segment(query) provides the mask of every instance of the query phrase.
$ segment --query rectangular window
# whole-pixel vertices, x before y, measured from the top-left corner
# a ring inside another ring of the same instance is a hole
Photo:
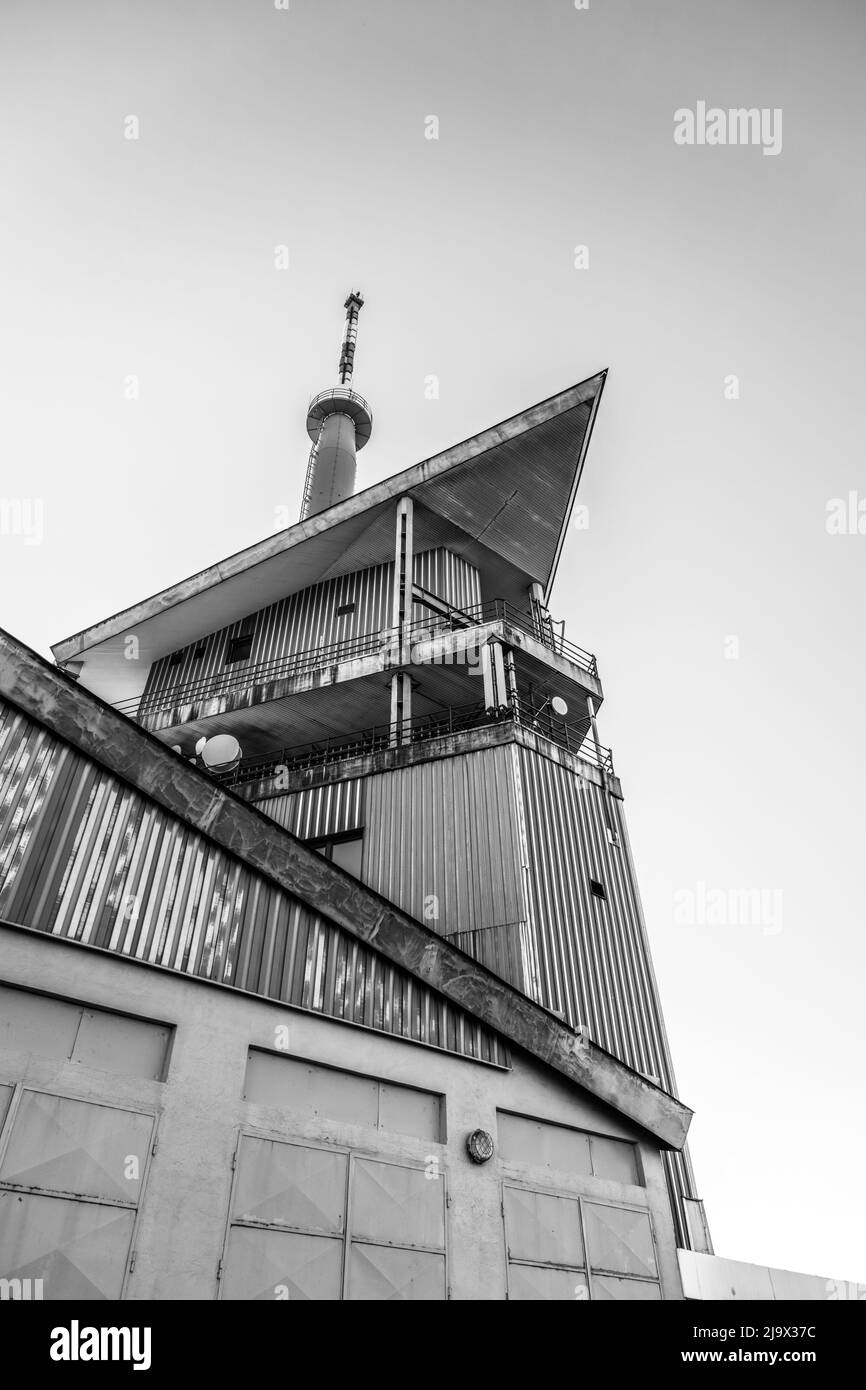
[[[594,879],[590,879],[590,891],[593,896],[603,901],[606,901],[606,891],[602,883]]]
[[[357,878],[361,876],[363,853],[363,832],[352,831],[329,837],[319,837],[306,842],[326,858]]]
[[[336,616],[341,617],[349,615],[354,613],[356,606],[354,602],[351,602],[338,607],[336,611]]]
[[[312,1063],[292,1056],[251,1048],[249,1052],[243,1098],[252,1103],[287,1108],[301,1120],[319,1119],[364,1126],[380,1131],[403,1134],[434,1143],[444,1142],[443,1097],[438,1094]]]
[[[445,1246],[445,1181],[442,1173],[400,1163],[372,1159],[351,1153],[242,1134],[238,1150],[230,1222],[221,1286],[223,1300],[291,1300],[437,1301],[446,1299]]]
[[[253,634],[248,634],[235,637],[229,640],[225,662],[226,666],[248,660],[252,652],[253,640]]]
[[[173,1028],[165,1024],[134,1018],[63,999],[0,984],[0,1049],[62,1059],[88,1067],[159,1081],[165,1080]]]

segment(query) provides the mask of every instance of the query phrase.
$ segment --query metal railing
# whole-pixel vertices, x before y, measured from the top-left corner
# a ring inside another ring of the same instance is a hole
[[[562,632],[556,632],[554,623],[549,619],[537,619],[530,613],[515,606],[503,599],[496,599],[463,608],[454,608],[447,614],[430,613],[430,617],[409,624],[410,632],[414,629],[427,629],[431,631],[452,630],[499,620],[523,631],[596,678],[598,673],[597,660],[593,654],[566,640]]]
[[[404,625],[402,633],[399,628],[380,629],[250,665],[243,662],[210,676],[148,692],[115,703],[115,708],[130,717],[140,719],[239,691],[250,691],[276,680],[287,679],[379,652],[395,651],[398,646],[418,647],[426,638],[497,621],[517,627],[592,676],[597,678],[597,662],[595,656],[565,639],[546,622],[538,622],[529,614],[499,598],[482,604],[451,610],[445,614],[430,612],[429,616]]]
[[[264,754],[243,759],[237,768],[219,778],[223,785],[234,786],[340,762],[401,746],[411,746],[466,731],[503,723],[519,725],[565,749],[604,772],[613,773],[612,751],[594,741],[588,728],[588,720],[582,725],[568,724],[551,716],[547,710],[535,708],[527,699],[515,697],[510,704],[493,709],[487,709],[482,701],[413,717],[401,722],[399,742],[394,724],[375,725],[361,731],[335,735]]]
[[[368,410],[369,406],[365,398],[359,393],[347,387],[341,386],[333,386],[311,396],[308,405],[308,412],[320,403],[334,398],[358,405]]]
[[[367,655],[380,650],[388,634],[375,631],[294,653],[251,665],[240,661],[236,667],[198,680],[157,690],[116,703],[114,707],[124,713],[139,718],[202,701],[239,690],[251,690],[276,680],[289,678]]]

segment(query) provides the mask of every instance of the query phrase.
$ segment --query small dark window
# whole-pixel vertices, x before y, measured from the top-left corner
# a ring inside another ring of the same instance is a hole
[[[339,617],[345,616],[355,612],[355,603],[351,602],[338,607],[336,611],[336,616]]]
[[[168,660],[168,667],[177,667],[182,663],[183,657],[183,652],[178,652],[171,655]]]
[[[352,831],[329,837],[321,837],[305,842],[312,848],[326,858],[356,877],[360,877],[362,864],[363,838],[363,831]]]
[[[251,654],[253,642],[253,634],[247,634],[230,639],[227,651],[225,665],[234,664],[248,659]]]
[[[593,879],[590,879],[590,888],[592,895],[606,902],[606,892],[604,886],[599,882]]]
[[[206,649],[206,643],[200,642],[196,647],[193,653],[193,660],[196,661],[200,660],[204,656]]]

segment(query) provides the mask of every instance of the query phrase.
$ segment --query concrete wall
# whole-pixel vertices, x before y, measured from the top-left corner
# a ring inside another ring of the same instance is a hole
[[[166,1081],[141,1080],[27,1052],[0,1051],[0,1082],[23,1082],[42,1091],[151,1112],[158,1118],[158,1149],[149,1164],[134,1237],[135,1268],[126,1278],[124,1297],[135,1299],[212,1299],[218,1295],[217,1271],[224,1249],[234,1155],[241,1129],[425,1165],[433,1158],[444,1175],[450,1200],[446,1215],[448,1282],[454,1300],[503,1299],[506,1295],[506,1259],[502,1209],[503,1181],[650,1214],[663,1298],[682,1297],[669,1204],[658,1146],[601,1104],[521,1052],[513,1057],[513,1070],[480,1063],[214,985],[40,934],[0,928],[4,981],[173,1025],[176,1029]],[[289,1029],[281,1044],[291,1055],[443,1094],[447,1141],[439,1144],[321,1118],[312,1120],[287,1108],[246,1104],[242,1097],[249,1046],[273,1049],[280,1028]],[[464,1150],[467,1134],[478,1127],[497,1137],[497,1108],[636,1142],[645,1185],[624,1184],[524,1163],[472,1163]]]

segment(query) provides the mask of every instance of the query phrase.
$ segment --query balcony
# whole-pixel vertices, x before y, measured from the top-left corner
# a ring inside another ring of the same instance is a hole
[[[560,625],[548,620],[542,622],[501,599],[442,614],[431,612],[427,617],[405,626],[402,636],[397,628],[377,630],[251,665],[239,665],[190,683],[170,686],[115,703],[115,709],[142,724],[156,716],[189,709],[189,714],[171,722],[184,723],[200,716],[202,703],[223,697],[252,696],[258,691],[262,700],[270,698],[265,692],[267,686],[351,661],[381,654],[384,666],[395,664],[390,656],[401,644],[410,647],[446,634],[498,622],[522,632],[596,681],[599,675],[595,656],[565,639]]]
[[[225,786],[234,787],[271,779],[282,773],[296,773],[382,752],[391,748],[420,745],[436,739],[497,725],[518,726],[554,744],[604,773],[614,776],[612,751],[594,741],[586,719],[577,725],[559,720],[546,709],[537,709],[526,699],[518,698],[508,705],[490,711],[480,702],[451,707],[433,714],[424,714],[403,722],[401,738],[397,745],[395,726],[388,724],[375,725],[361,731],[333,736],[243,759],[237,768],[217,779]]]

